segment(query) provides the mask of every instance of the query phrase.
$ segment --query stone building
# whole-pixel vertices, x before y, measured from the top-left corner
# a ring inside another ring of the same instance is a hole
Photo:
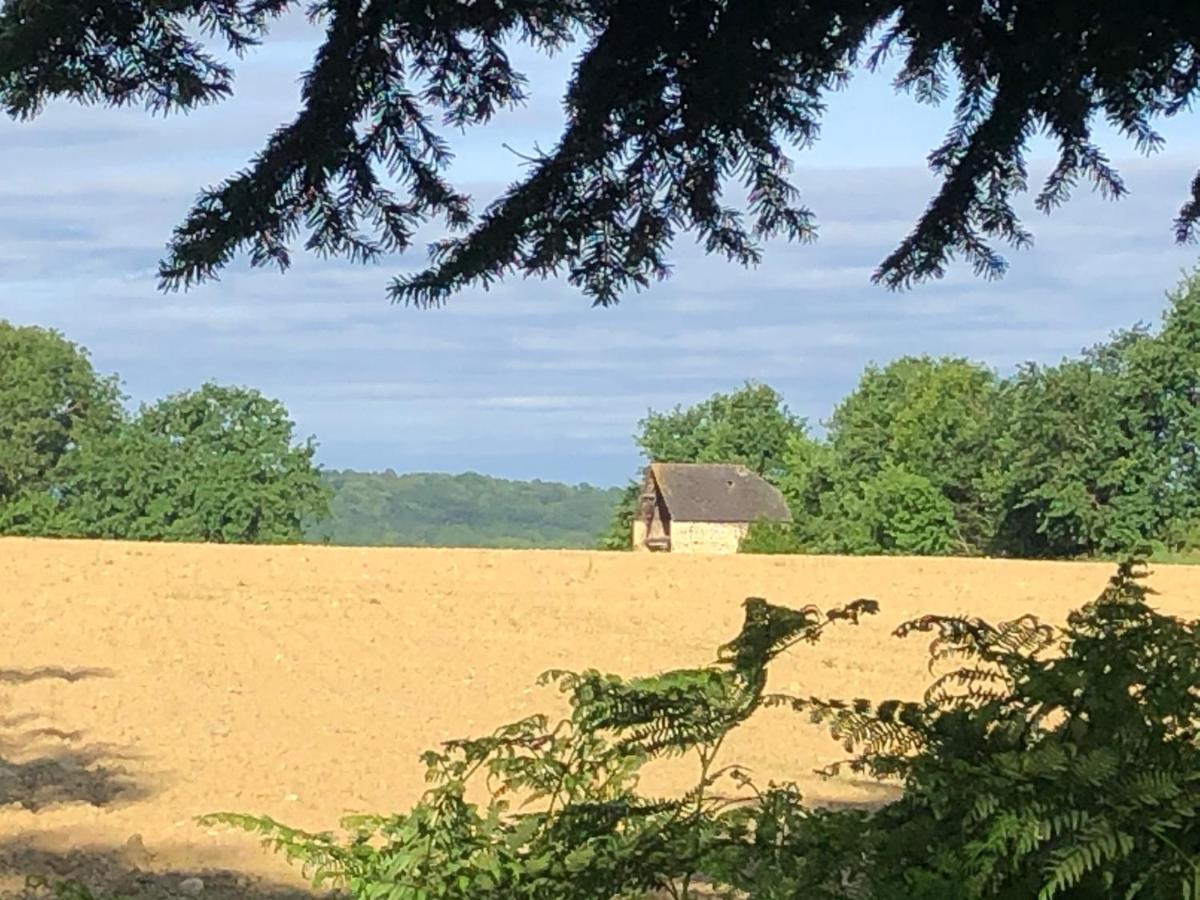
[[[633,550],[638,551],[661,551],[717,554],[736,553],[751,523],[759,520],[791,522],[790,512],[781,492],[743,465],[655,463],[647,467],[641,493],[639,511],[633,522]]]

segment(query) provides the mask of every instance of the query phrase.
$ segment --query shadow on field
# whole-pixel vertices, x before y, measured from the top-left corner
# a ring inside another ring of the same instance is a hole
[[[900,786],[865,778],[856,778],[852,779],[844,779],[841,783],[853,786],[859,795],[855,799],[829,798],[816,795],[805,798],[812,806],[834,811],[855,809],[867,811],[874,811],[901,798],[902,792]]]
[[[119,763],[130,758],[129,753],[111,745],[87,742],[84,732],[47,725],[34,727],[32,723],[46,720],[46,715],[26,710],[0,718],[0,807],[15,805],[34,812],[56,804],[84,804],[96,807],[107,807],[136,802],[148,796],[149,791],[129,777]],[[89,678],[112,677],[112,671],[104,669],[45,666],[31,669],[0,669],[0,684],[22,685],[41,680],[54,679],[73,683]]]
[[[96,807],[110,807],[140,801],[149,795],[149,790],[134,781],[116,761],[124,756],[118,751],[103,745],[89,745],[45,751],[22,761],[13,761],[12,756],[27,756],[25,752],[13,752],[14,743],[4,740],[4,753],[0,757],[0,806],[18,805],[32,813],[56,804],[84,804]]]
[[[66,853],[55,853],[25,845],[18,839],[0,844],[0,898],[6,900],[50,900],[54,895],[51,885],[65,881],[74,882],[86,889],[97,900],[111,900],[118,897],[130,900],[185,900],[191,895],[206,900],[311,900],[318,897],[332,898],[346,895],[316,892],[278,884],[239,872],[217,869],[197,869],[193,871],[159,871],[153,868],[153,857],[135,836],[125,847],[76,849]]]
[[[43,666],[29,669],[0,668],[0,683],[9,684],[24,684],[39,680],[54,679],[70,682],[75,682],[90,678],[113,677],[113,671],[102,668],[81,668],[69,669],[59,666]]]

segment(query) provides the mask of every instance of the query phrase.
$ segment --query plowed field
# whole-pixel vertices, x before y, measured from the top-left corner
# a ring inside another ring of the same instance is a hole
[[[924,642],[889,637],[898,622],[926,612],[971,613],[999,620],[1032,611],[1053,622],[1100,592],[1112,566],[953,560],[674,556],[556,552],[182,546],[0,539],[0,858],[4,892],[12,892],[31,871],[75,875],[143,897],[178,896],[180,879],[198,873],[205,881],[204,897],[283,898],[304,882],[247,834],[200,829],[191,817],[218,809],[264,813],[301,828],[333,828],[345,812],[398,810],[414,800],[423,786],[418,753],[446,738],[477,734],[522,715],[554,707],[555,696],[532,684],[544,669],[593,667],[628,674],[707,662],[740,625],[742,598],[755,594],[779,602],[832,606],[863,595],[879,600],[883,612],[858,627],[835,628],[818,647],[800,647],[774,667],[774,687],[821,696],[917,696],[927,682]],[[826,734],[791,714],[770,711],[738,733],[724,752],[766,778],[795,778],[814,801],[863,803],[887,797],[883,786],[847,779],[823,782],[810,771],[843,755]],[[1200,568],[1159,567],[1151,577],[1158,607],[1200,615]],[[657,771],[657,787],[682,785],[680,770]]]

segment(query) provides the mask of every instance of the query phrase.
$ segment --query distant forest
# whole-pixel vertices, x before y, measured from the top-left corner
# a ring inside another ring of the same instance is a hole
[[[340,545],[445,546],[499,548],[593,548],[608,522],[622,489],[537,481],[528,482],[499,479],[473,473],[459,475],[375,473],[327,470],[321,474],[333,493],[329,504],[330,518],[306,527],[306,540]]]

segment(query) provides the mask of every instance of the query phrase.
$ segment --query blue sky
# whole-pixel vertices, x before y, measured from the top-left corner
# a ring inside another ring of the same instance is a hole
[[[848,90],[832,97],[820,144],[796,156],[796,182],[821,225],[816,245],[771,244],[763,264],[752,271],[707,257],[686,237],[673,250],[674,277],[609,309],[595,309],[566,283],[512,280],[488,293],[468,291],[436,311],[390,306],[384,292],[393,273],[422,264],[421,251],[368,268],[300,256],[287,276],[237,263],[218,281],[181,295],[157,292],[154,269],[173,226],[183,218],[197,191],[238,169],[296,108],[299,75],[311,57],[311,34],[293,26],[240,64],[236,99],[185,117],[153,118],[137,110],[110,111],[56,103],[32,123],[0,123],[0,266],[0,318],[58,328],[90,350],[98,370],[120,373],[133,405],[210,380],[254,386],[285,401],[302,435],[315,434],[326,467],[479,473],[616,485],[639,465],[631,435],[644,412],[696,401],[754,378],[768,382],[816,426],[854,385],[864,365],[912,353],[968,355],[1006,373],[1021,360],[1054,361],[1138,320],[1157,321],[1165,294],[1200,254],[1200,249],[1175,247],[1169,227],[1200,158],[1200,124],[1193,115],[1162,124],[1167,150],[1147,161],[1114,135],[1104,140],[1133,193],[1115,205],[1082,189],[1067,207],[1046,219],[1024,204],[1036,247],[1010,256],[1011,272],[1000,282],[983,282],[960,268],[941,281],[898,294],[870,285],[870,271],[908,231],[934,188],[923,158],[941,137],[949,113],[893,96],[886,75],[859,75]],[[531,82],[531,103],[458,140],[454,175],[484,202],[518,173],[517,159],[501,146],[551,145],[561,123],[559,101],[571,61],[516,53]],[[1034,180],[1047,170],[1047,146],[1037,147]]]

